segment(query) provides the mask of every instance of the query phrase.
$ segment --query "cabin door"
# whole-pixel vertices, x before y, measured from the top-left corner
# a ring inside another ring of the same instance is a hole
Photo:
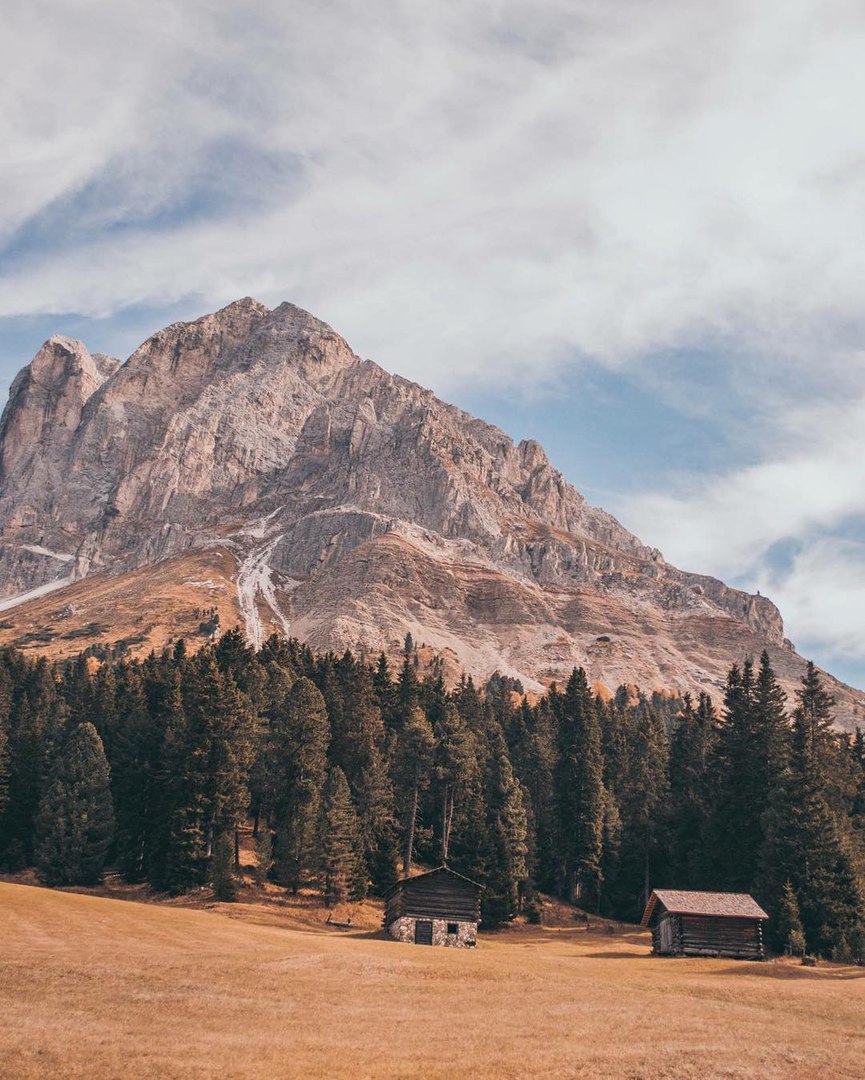
[[[669,916],[663,916],[658,926],[660,942],[660,951],[663,953],[670,953],[674,951],[673,932],[673,919]]]
[[[433,939],[433,925],[431,920],[423,920],[417,919],[415,925],[415,944],[428,945],[432,945]]]

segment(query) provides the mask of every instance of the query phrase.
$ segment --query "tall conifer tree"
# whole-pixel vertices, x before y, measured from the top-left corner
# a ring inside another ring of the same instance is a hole
[[[50,885],[92,885],[99,881],[113,835],[114,820],[110,789],[109,768],[100,737],[91,723],[82,723],[72,732],[62,753],[56,758],[41,799],[35,829],[35,860],[42,877]]]
[[[363,863],[361,828],[345,775],[336,765],[329,771],[323,792],[319,822],[320,850],[319,866],[325,905],[330,906],[354,899],[362,899],[366,892],[366,869]]]
[[[330,731],[324,698],[311,680],[303,676],[293,684],[283,702],[272,712],[269,738],[266,750],[266,809],[269,827],[275,835],[274,854],[276,879],[296,892],[307,874],[316,870],[316,831],[321,793],[327,770],[327,752],[330,741]]]
[[[402,851],[402,875],[408,877],[411,867],[421,794],[430,785],[435,745],[435,735],[422,709],[415,708],[399,734],[395,765],[396,782],[403,836]]]
[[[565,877],[565,888],[569,897],[593,908],[597,906],[601,880],[601,863],[605,807],[600,720],[584,669],[574,669],[562,699],[559,742],[559,769],[557,783],[561,852]]]

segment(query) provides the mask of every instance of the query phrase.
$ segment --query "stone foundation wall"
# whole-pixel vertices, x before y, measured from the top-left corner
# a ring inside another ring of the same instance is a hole
[[[432,945],[463,948],[476,946],[477,924],[473,922],[462,922],[451,920],[434,919],[425,921],[432,921],[433,926],[432,935]],[[415,925],[419,918],[410,916],[403,916],[393,921],[387,928],[389,935],[396,940],[405,943],[415,943]],[[448,934],[447,930],[449,922],[457,926],[457,934]]]

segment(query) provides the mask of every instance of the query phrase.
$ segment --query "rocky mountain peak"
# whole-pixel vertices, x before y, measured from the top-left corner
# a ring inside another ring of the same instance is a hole
[[[569,484],[534,439],[515,444],[504,432],[436,398],[430,391],[359,358],[330,326],[289,302],[272,309],[246,297],[198,320],[170,325],[145,341],[124,364],[90,355],[81,343],[53,337],[16,379],[0,427],[0,595],[8,640],[21,643],[33,590],[72,589],[83,626],[56,633],[60,651],[108,640],[127,589],[150,573],[158,576],[160,601],[137,610],[134,635],[143,648],[162,647],[170,637],[163,615],[200,588],[258,643],[269,630],[298,634],[320,648],[399,649],[406,632],[480,677],[498,669],[538,687],[581,663],[597,683],[639,682],[645,689],[718,689],[730,662],[766,646],[793,683],[802,662],[784,643],[781,616],[770,600],[741,593],[718,580],[677,570]],[[197,586],[189,575],[190,558],[217,567]],[[97,616],[96,594],[113,596],[104,618]],[[54,641],[51,620],[41,639]]]
[[[9,400],[0,419],[0,480],[13,475],[22,458],[32,455],[43,439],[49,437],[55,442],[66,446],[79,425],[85,405],[92,395],[117,368],[120,362],[100,354],[91,355],[82,342],[58,334],[46,341],[34,358],[18,375],[11,386]]]

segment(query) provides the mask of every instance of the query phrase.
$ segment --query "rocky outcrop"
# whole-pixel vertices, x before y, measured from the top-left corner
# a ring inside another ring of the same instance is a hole
[[[79,343],[53,337],[15,380],[0,426],[0,602],[37,590],[102,574],[126,575],[156,563],[217,549],[234,555],[236,602],[253,641],[272,629],[299,633],[320,646],[390,647],[410,629],[415,639],[440,647],[481,676],[501,667],[537,685],[584,661],[596,677],[675,687],[714,685],[742,647],[716,649],[710,639],[728,642],[731,628],[749,648],[765,645],[786,656],[780,615],[770,601],[676,569],[567,483],[534,440],[515,444],[503,432],[437,399],[431,392],[357,357],[330,327],[289,303],[272,310],[247,298],[194,322],[174,324],[151,337],[124,364],[91,354]],[[595,649],[594,637],[609,637],[610,649]]]

